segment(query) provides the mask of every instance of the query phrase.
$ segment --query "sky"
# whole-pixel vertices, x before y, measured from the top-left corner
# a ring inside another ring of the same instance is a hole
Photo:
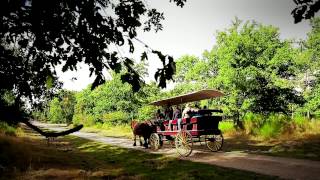
[[[148,8],[155,8],[164,13],[165,19],[162,23],[163,25],[163,30],[157,33],[153,32],[148,32],[138,31],[138,38],[152,48],[159,50],[165,54],[172,55],[175,59],[187,54],[200,57],[205,50],[210,50],[215,45],[216,41],[215,37],[218,31],[222,31],[229,27],[236,16],[242,21],[253,20],[268,25],[272,25],[279,28],[280,34],[280,38],[285,39],[305,39],[310,30],[309,21],[304,20],[298,24],[294,24],[291,12],[295,6],[293,0],[188,0],[183,8],[178,7],[166,0],[145,0],[148,4]],[[60,80],[64,82],[63,88],[67,89],[80,91],[93,81],[94,77],[89,78],[89,71],[86,65],[80,65],[78,72],[73,72],[69,71],[64,73],[58,72],[58,76],[60,76]],[[154,80],[153,77],[157,69],[161,67],[161,63],[159,59],[154,56],[150,56],[148,60],[149,66],[149,76],[146,81]],[[141,55],[141,47],[139,50],[139,42],[135,42],[138,50],[131,57],[139,59]],[[126,49],[121,50],[121,52],[126,55]],[[78,80],[70,80],[75,76]],[[141,43],[140,47],[144,46]]]

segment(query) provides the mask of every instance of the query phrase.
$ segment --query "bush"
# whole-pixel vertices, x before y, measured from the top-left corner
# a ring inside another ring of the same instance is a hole
[[[32,112],[32,115],[33,119],[34,119],[38,121],[43,121],[43,122],[48,120],[46,116],[45,111],[42,111],[36,110]]]
[[[114,111],[116,112],[111,112],[103,114],[102,118],[102,122],[105,123],[114,125],[125,124],[129,122],[130,121],[130,117],[129,114],[126,113],[121,111]]]
[[[230,133],[235,132],[235,130],[234,123],[230,121],[223,121],[219,123],[219,129],[224,133]]]
[[[63,111],[60,105],[59,99],[58,98],[54,98],[50,103],[50,108],[48,114],[48,118],[50,122],[55,123],[62,123],[64,122]]]
[[[246,133],[247,134],[249,134],[259,136],[264,139],[268,139],[273,138],[279,135],[285,131],[290,125],[290,119],[288,116],[281,114],[271,114],[267,117],[259,114],[255,114],[250,112],[245,115],[244,120],[244,125]]]
[[[296,126],[298,131],[305,131],[307,128],[307,124],[308,126],[309,121],[308,119],[301,115],[297,115],[299,116],[294,117],[293,122],[295,126]]]
[[[260,128],[264,125],[265,119],[265,117],[264,116],[259,114],[255,114],[251,112],[247,113],[246,114],[244,117],[244,126],[246,134],[256,135],[259,134]]]
[[[264,124],[260,130],[259,135],[260,136],[264,139],[269,139],[277,136],[279,132],[279,130],[276,125],[275,127],[274,124],[269,123],[265,123],[267,124]]]
[[[281,114],[270,114],[266,121],[261,128],[259,132],[259,137],[260,135],[263,139],[267,139],[274,138],[283,133],[283,129],[284,131],[288,125],[289,127],[290,122],[290,118],[288,116]]]
[[[3,134],[12,136],[16,136],[17,130],[15,127],[9,125],[5,122],[0,122],[0,133]]]
[[[96,119],[93,115],[83,114],[85,113],[81,113],[79,114],[75,114],[73,117],[72,121],[74,125],[84,124],[82,125],[86,126],[91,126],[95,125],[96,121],[95,119]]]
[[[155,111],[155,107],[153,106],[142,106],[138,111],[138,120],[141,121],[150,120],[154,118]]]

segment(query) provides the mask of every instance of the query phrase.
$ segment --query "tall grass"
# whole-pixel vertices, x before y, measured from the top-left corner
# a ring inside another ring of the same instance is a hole
[[[232,134],[236,132],[236,130],[234,126],[234,123],[231,121],[223,121],[219,123],[219,129],[224,133],[228,134]]]
[[[264,124],[265,120],[265,119],[262,115],[251,113],[253,112],[248,112],[250,113],[246,113],[243,119],[244,129],[245,127],[245,133],[249,135],[258,135],[260,131],[260,127],[261,129]]]
[[[253,137],[256,137],[263,140],[268,140],[277,138],[283,135],[285,135],[288,137],[302,136],[308,134],[320,134],[320,120],[315,119],[311,120],[308,119],[303,116],[295,116],[292,120],[289,116],[277,113],[271,114],[267,116],[262,115],[249,112],[243,117],[244,133]],[[225,133],[235,132],[235,130],[232,126],[233,122],[220,122],[219,128]]]
[[[1,122],[0,120],[0,134],[2,134],[12,136],[16,136],[21,135],[23,134],[23,130],[22,132],[21,128],[8,125],[6,122]]]

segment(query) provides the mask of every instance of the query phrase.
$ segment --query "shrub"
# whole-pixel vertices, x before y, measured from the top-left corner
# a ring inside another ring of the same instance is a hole
[[[124,124],[129,122],[130,121],[130,117],[129,114],[126,113],[121,111],[114,111],[116,112],[111,112],[103,114],[102,119],[103,123],[106,123],[114,125]]]
[[[223,121],[219,123],[219,129],[224,133],[231,133],[235,131],[234,123],[230,121]]]
[[[272,114],[270,115],[269,115],[266,121],[261,128],[259,132],[259,137],[260,135],[263,139],[267,139],[274,138],[283,133],[283,129],[284,131],[288,125],[289,127],[290,122],[290,118],[288,116],[281,114]]]
[[[271,123],[267,123],[263,125],[260,130],[259,135],[260,136],[264,139],[268,139],[276,137],[279,133],[279,131],[278,127]]]
[[[155,108],[154,106],[142,106],[138,111],[138,117],[139,121],[141,121],[150,120],[154,118]]]
[[[62,123],[64,122],[63,111],[60,105],[60,103],[58,98],[54,98],[50,103],[50,108],[48,114],[49,121],[53,123]]]
[[[0,133],[3,134],[12,136],[16,136],[16,130],[18,130],[14,127],[9,125],[5,122],[0,122]]]
[[[38,121],[47,121],[48,120],[46,116],[45,110],[43,111],[36,110],[32,112],[32,115],[33,119],[37,120]]]
[[[265,120],[264,116],[259,114],[255,114],[251,112],[247,113],[246,114],[244,117],[244,126],[246,134],[257,135],[259,133],[260,129],[263,125],[265,121]]]
[[[73,117],[72,121],[74,125],[84,124],[82,125],[87,126],[91,126],[95,124],[96,122],[95,118],[96,119],[93,115],[83,114],[85,113],[81,113],[79,114],[75,114]]]
[[[301,115],[297,115],[299,116],[294,117],[293,122],[295,126],[296,126],[298,131],[305,131],[307,128],[307,124],[308,126],[309,121],[308,119]]]

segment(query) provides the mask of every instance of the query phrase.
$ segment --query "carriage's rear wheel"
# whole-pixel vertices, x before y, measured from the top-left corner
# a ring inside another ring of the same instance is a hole
[[[192,151],[193,143],[192,136],[189,131],[182,130],[176,135],[175,140],[175,146],[177,151],[181,156],[185,156],[186,157],[190,155]]]
[[[160,147],[160,138],[158,134],[156,133],[152,133],[150,136],[149,143],[150,141],[150,146],[152,150],[158,150]]]
[[[221,150],[221,147],[222,149],[224,139],[222,134],[218,134],[220,135],[206,135],[205,138],[205,142],[208,148],[209,149],[214,152],[216,152],[220,150]]]

